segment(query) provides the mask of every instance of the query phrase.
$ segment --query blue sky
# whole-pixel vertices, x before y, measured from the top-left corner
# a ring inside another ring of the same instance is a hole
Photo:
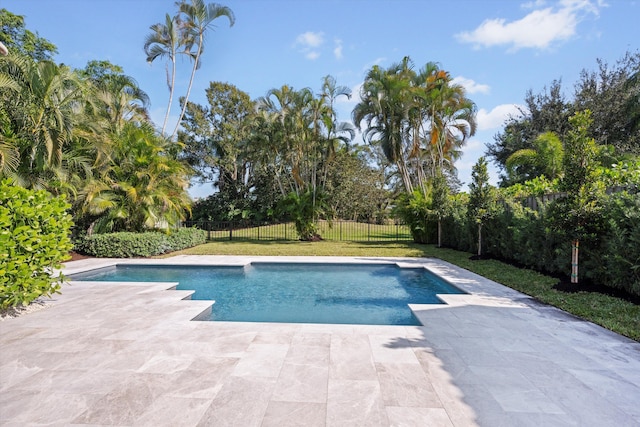
[[[367,70],[376,63],[385,68],[409,55],[418,68],[431,61],[436,62],[467,88],[469,97],[477,104],[479,130],[463,149],[464,156],[456,165],[465,191],[470,180],[471,167],[500,130],[505,118],[522,104],[527,90],[539,93],[555,79],[561,79],[569,99],[582,69],[595,70],[597,57],[613,65],[627,50],[634,51],[640,48],[640,2],[633,0],[548,0],[514,1],[451,0],[447,1],[410,0],[321,0],[220,0],[221,4],[229,6],[235,14],[236,24],[230,28],[225,18],[218,19],[216,31],[209,34],[201,68],[197,73],[190,101],[206,104],[204,90],[212,80],[230,82],[254,98],[264,95],[269,89],[287,84],[297,89],[308,87],[319,92],[322,77],[328,74],[335,76],[339,84],[352,87],[355,97],[338,105],[340,120],[350,120],[351,110],[358,100],[357,92]],[[155,123],[161,125],[168,97],[163,61],[148,65],[142,47],[150,25],[164,21],[164,15],[175,11],[174,0],[0,0],[0,7],[25,16],[27,28],[52,41],[60,50],[55,60],[77,68],[83,68],[90,59],[105,59],[123,67],[126,74],[134,77],[151,98],[151,113]],[[185,94],[191,63],[179,63],[176,94]],[[192,187],[192,196],[205,196],[212,192],[211,185]],[[497,182],[498,172],[492,167],[490,171],[493,183]],[[175,104],[172,113],[174,124],[179,112]]]

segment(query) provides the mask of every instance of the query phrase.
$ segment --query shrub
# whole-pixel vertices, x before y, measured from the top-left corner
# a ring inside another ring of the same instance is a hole
[[[426,196],[421,192],[417,190],[410,195],[403,195],[398,199],[395,211],[396,215],[404,221],[409,226],[413,238],[416,243],[433,243],[437,241],[437,221],[433,214],[432,203],[432,199],[430,194]]]
[[[58,293],[64,278],[61,273],[53,277],[52,270],[61,267],[60,263],[66,259],[72,247],[69,235],[72,219],[65,211],[71,206],[62,198],[53,196],[44,190],[38,191],[28,190],[4,180],[0,184],[0,309],[20,305],[26,305],[39,297]]]
[[[172,250],[178,250],[206,243],[206,231],[195,228],[180,228],[175,230],[171,230],[167,236]]]
[[[128,258],[133,257],[146,257],[182,249],[204,243],[206,239],[206,232],[195,228],[181,228],[167,233],[155,231],[141,233],[125,232],[98,234],[83,237],[76,244],[77,251],[98,257]]]
[[[608,229],[602,240],[602,247],[599,259],[599,268],[594,278],[612,287],[624,289],[633,294],[640,295],[640,197],[623,192],[612,196],[608,200],[605,209],[608,225]]]

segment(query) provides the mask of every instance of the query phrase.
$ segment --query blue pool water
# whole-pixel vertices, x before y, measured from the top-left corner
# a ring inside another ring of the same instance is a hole
[[[195,291],[191,299],[206,300],[215,300],[210,320],[225,321],[393,325],[421,325],[406,304],[442,304],[435,294],[457,294],[465,293],[422,268],[402,269],[392,265],[300,264],[254,263],[244,267],[144,266],[130,266],[124,265],[72,275],[71,280],[159,282],[179,282],[177,289]]]

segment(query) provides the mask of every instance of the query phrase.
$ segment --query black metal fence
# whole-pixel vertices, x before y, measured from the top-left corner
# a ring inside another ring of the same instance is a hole
[[[211,241],[234,240],[244,240],[248,241],[255,240],[271,241],[284,240],[299,240],[293,223],[266,224],[247,221],[184,221],[181,226],[188,227],[197,227],[207,232],[207,239]],[[319,221],[319,233],[324,240],[365,242],[370,241],[413,241],[409,227],[400,223],[376,224],[351,221]]]

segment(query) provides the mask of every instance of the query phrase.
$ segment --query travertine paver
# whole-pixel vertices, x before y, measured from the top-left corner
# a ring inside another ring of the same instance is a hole
[[[444,262],[429,259],[261,257],[268,261],[395,262],[402,266],[424,265],[471,294],[442,296],[448,305],[412,305],[423,327],[215,322],[190,321],[210,308],[210,302],[188,300],[189,292],[170,290],[167,283],[137,283],[76,282],[65,286],[46,309],[0,322],[0,424],[10,426],[40,425],[223,426],[474,426],[640,426],[640,344],[537,302],[519,293]],[[68,274],[120,262],[243,265],[258,257],[181,256],[162,260],[85,260],[68,263],[64,271]]]

